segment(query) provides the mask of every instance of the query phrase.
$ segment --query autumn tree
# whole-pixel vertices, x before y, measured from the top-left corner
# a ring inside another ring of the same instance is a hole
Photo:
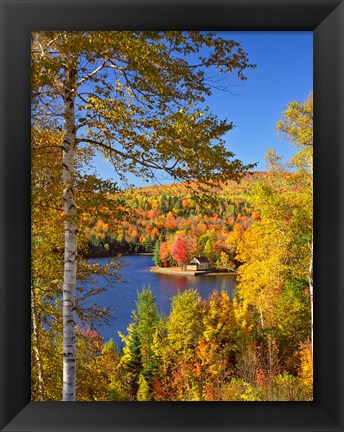
[[[298,350],[312,335],[312,286],[311,282],[312,264],[312,149],[312,94],[304,104],[291,103],[282,120],[276,127],[301,149],[292,157],[291,162],[295,172],[290,173],[275,150],[271,148],[266,154],[269,170],[265,178],[253,184],[250,202],[254,209],[259,212],[259,216],[246,230],[238,241],[236,258],[242,263],[238,273],[238,297],[243,305],[249,308],[254,325],[261,339],[257,348],[261,352],[259,356],[262,382],[265,380],[273,386],[276,380],[287,387],[293,382],[299,366]],[[279,377],[276,369],[267,365],[273,357],[267,354],[274,351],[275,358],[281,358],[287,375]],[[276,394],[272,396],[273,392],[277,391],[275,387],[267,389],[269,397],[281,397]]]
[[[159,249],[159,257],[160,261],[164,267],[166,267],[170,265],[172,261],[172,256],[171,256],[169,247],[167,243],[168,242],[162,242]]]
[[[101,152],[112,163],[117,174],[123,179],[128,171],[152,179],[161,168],[172,177],[190,181],[197,179],[205,183],[215,175],[218,180],[231,178],[238,179],[247,168],[239,160],[233,160],[233,154],[224,147],[223,135],[232,128],[232,124],[213,115],[205,105],[200,104],[212,92],[205,69],[222,73],[237,72],[239,79],[245,79],[244,70],[252,66],[239,43],[219,37],[212,33],[171,31],[167,32],[97,32],[37,32],[32,34],[32,107],[33,121],[44,113],[48,116],[55,116],[62,131],[61,145],[63,149],[62,161],[63,205],[65,217],[64,228],[63,326],[64,342],[64,378],[63,401],[75,400],[76,353],[75,348],[75,292],[77,273],[77,204],[75,198],[75,155],[77,149],[89,145]]]
[[[305,240],[310,233],[308,224],[301,224],[300,216],[303,212],[303,204],[291,187],[288,192],[282,193],[271,185],[264,182],[257,182],[253,188],[252,201],[261,214],[261,219],[257,220],[246,230],[238,244],[238,252],[237,259],[242,262],[238,272],[238,295],[256,311],[256,317],[263,332],[272,331],[275,337],[286,338],[285,345],[289,345],[300,337],[296,333],[297,328],[304,338],[308,333],[307,328],[307,310],[305,306],[307,299],[303,291],[307,284],[308,264],[309,256],[305,244]],[[295,312],[290,316],[291,309]],[[294,329],[291,333],[289,326]]]
[[[49,330],[58,333],[60,328],[55,311],[54,304],[60,292],[61,268],[59,262],[62,257],[61,251],[62,245],[62,230],[54,230],[53,226],[62,226],[64,220],[60,210],[59,182],[61,173],[57,155],[59,150],[55,146],[57,140],[61,139],[61,134],[52,130],[33,128],[32,133],[32,165],[31,188],[32,193],[31,258],[31,313],[32,335],[31,347],[32,353],[31,360],[32,396],[34,400],[44,400],[51,397],[47,388],[49,384],[47,378],[47,352],[51,350],[52,364],[56,351]],[[49,146],[48,150],[44,146]]]
[[[235,270],[236,267],[234,262],[230,259],[230,257],[227,252],[221,251],[218,259],[216,262],[216,267],[221,270],[222,269],[226,269],[227,271],[231,271]]]
[[[77,390],[78,400],[87,401],[108,401],[121,399],[120,394],[121,385],[118,371],[119,355],[115,346],[111,339],[105,345],[103,339],[96,330],[92,330],[90,327],[84,330],[77,328],[78,358],[80,363],[77,372]],[[121,397],[124,397],[124,390],[122,389]]]
[[[232,372],[235,364],[235,353],[237,349],[238,326],[234,312],[232,303],[227,292],[214,290],[207,299],[203,301],[203,333],[199,340],[195,350],[195,365],[193,373],[197,379],[197,384],[200,400],[220,400],[222,388]]]
[[[199,238],[200,242],[203,247],[203,253],[208,260],[212,263],[216,262],[217,257],[217,253],[215,249],[216,237],[216,233],[214,229],[208,231],[207,232]]]
[[[297,101],[289,103],[287,108],[283,113],[281,120],[277,123],[276,128],[280,135],[292,145],[299,149],[292,158],[290,162],[292,167],[298,171],[298,182],[302,189],[299,195],[304,203],[304,213],[308,227],[312,230],[313,222],[313,92],[311,92],[306,100],[302,103]],[[311,310],[311,339],[313,348],[313,231],[308,239],[309,258],[308,271],[308,277],[310,298]]]
[[[171,254],[172,256],[179,265],[183,268],[185,268],[185,266],[189,260],[189,255],[188,250],[187,243],[183,237],[179,236],[177,236],[177,237],[171,246]]]
[[[278,298],[283,289],[288,268],[288,260],[289,240],[285,235],[285,231],[283,213],[283,202],[280,204],[282,196],[275,194],[269,189],[263,185],[257,185],[255,189],[256,193],[255,198],[259,197],[259,201],[256,205],[266,206],[268,216],[261,221],[254,224],[246,231],[238,245],[238,254],[236,258],[243,264],[239,267],[238,273],[239,285],[238,283],[239,294],[244,301],[254,306],[259,316],[259,321],[262,330],[274,326],[275,320],[275,307],[278,301]],[[270,212],[275,205],[275,211]]]
[[[173,297],[172,300],[171,312],[167,323],[168,339],[174,351],[174,354],[180,361],[192,358],[192,349],[201,333],[203,328],[201,321],[202,315],[202,310],[201,299],[196,290],[190,289]]]

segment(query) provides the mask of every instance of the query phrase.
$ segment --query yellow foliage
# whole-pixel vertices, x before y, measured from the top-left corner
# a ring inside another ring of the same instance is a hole
[[[312,351],[312,347],[310,342],[309,342],[305,344],[304,344],[300,353],[301,361],[300,369],[299,373],[300,377],[303,381],[305,384],[312,385],[313,383],[313,366]]]

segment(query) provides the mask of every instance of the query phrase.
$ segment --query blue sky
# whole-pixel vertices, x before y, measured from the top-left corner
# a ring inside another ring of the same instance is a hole
[[[263,157],[267,149],[274,147],[285,162],[295,152],[295,148],[281,141],[276,134],[275,126],[289,102],[297,100],[303,102],[313,88],[313,32],[221,32],[224,36],[240,42],[248,55],[250,62],[257,65],[255,69],[246,70],[247,81],[238,81],[235,76],[229,77],[228,81],[231,85],[228,92],[214,90],[213,95],[207,101],[212,111],[221,118],[225,118],[234,123],[235,128],[226,134],[226,144],[229,150],[235,153],[235,157],[246,163],[258,162],[257,169],[262,170],[266,169]],[[94,165],[99,174],[106,179],[111,178],[116,180],[111,164],[104,162],[100,156],[95,158]],[[129,176],[130,182],[137,186],[148,185],[141,180]]]

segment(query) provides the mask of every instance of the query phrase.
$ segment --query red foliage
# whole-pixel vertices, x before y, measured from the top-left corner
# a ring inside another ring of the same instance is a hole
[[[209,385],[205,390],[205,392],[206,400],[210,401],[214,401],[215,400],[215,396],[214,389]]]
[[[100,336],[98,332],[90,327],[89,327],[85,330],[80,329],[81,335],[84,336],[87,341],[87,343],[94,353],[95,354],[99,353],[103,347],[104,339]]]
[[[169,390],[160,379],[156,378],[154,379],[153,388],[153,396],[155,401],[164,401],[169,400],[170,396]]]
[[[267,384],[267,379],[265,371],[261,368],[256,372],[256,382],[258,386],[263,387]]]
[[[171,253],[173,257],[177,262],[180,265],[184,265],[188,262],[189,258],[187,243],[181,236],[177,236],[176,240],[175,241],[171,246]]]

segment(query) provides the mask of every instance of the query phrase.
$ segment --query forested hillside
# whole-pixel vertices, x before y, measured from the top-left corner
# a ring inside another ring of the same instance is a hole
[[[163,266],[176,261],[172,255],[163,257],[178,237],[186,246],[188,258],[202,254],[206,256],[212,264],[226,264],[229,259],[234,264],[235,257],[234,244],[238,235],[249,227],[253,221],[259,218],[259,212],[254,210],[249,200],[253,183],[268,176],[263,172],[248,174],[240,183],[228,182],[211,190],[215,195],[209,203],[202,203],[194,198],[189,188],[182,184],[175,184],[144,188],[130,189],[121,195],[122,204],[126,211],[126,221],[109,216],[106,221],[90,217],[88,221],[89,227],[88,237],[89,247],[86,255],[90,257],[103,256],[115,256],[119,253],[154,253],[157,264]],[[157,259],[161,255],[162,259]]]

